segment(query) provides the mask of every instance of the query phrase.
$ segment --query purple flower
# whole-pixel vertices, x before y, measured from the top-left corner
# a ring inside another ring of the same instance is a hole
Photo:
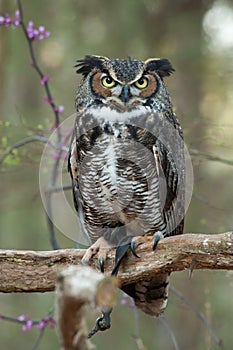
[[[17,10],[16,9],[14,18],[13,22],[15,26],[21,25],[20,24],[20,12],[21,11]]]
[[[12,20],[9,15],[9,14],[5,14],[5,25],[6,27],[10,26],[11,22],[12,24]]]
[[[28,319],[28,316],[26,315],[20,315],[20,317],[19,315],[17,319],[20,321],[24,321]]]
[[[31,20],[28,24],[27,29],[27,33],[29,38],[32,39],[38,39],[39,41],[43,40],[43,39],[48,37],[50,34],[49,32],[45,31],[45,27],[43,26],[38,26],[40,27],[36,28],[33,22]]]
[[[63,113],[64,111],[64,106],[60,105],[61,106],[55,106],[54,108],[54,112]]]
[[[48,38],[50,36],[50,32],[49,31],[45,31],[44,36],[46,38]]]
[[[15,19],[20,19],[20,12],[21,11],[17,10],[15,12]]]
[[[5,15],[6,16],[0,16],[0,25],[4,24],[7,28],[8,27],[12,24],[15,24],[13,25],[18,26],[20,23],[20,12],[18,9],[17,12],[16,10],[13,18],[11,18],[7,12]]]
[[[59,159],[60,155],[60,151],[59,150],[55,150],[54,155],[53,153],[53,157],[55,160]]]
[[[42,329],[45,328],[45,323],[42,319],[40,322],[36,324],[36,328],[38,329]]]
[[[64,106],[60,105],[59,107],[58,105],[58,111],[59,113],[63,113],[64,111]]]
[[[51,317],[45,316],[43,319],[36,324],[36,328],[41,329],[45,328],[47,326],[51,327],[49,328],[54,328],[55,326],[55,320]]]
[[[33,29],[34,25],[34,22],[33,21],[29,21],[28,25],[28,29]]]
[[[0,16],[0,25],[4,24],[5,22],[5,18],[2,16]]]
[[[133,308],[135,306],[135,302],[134,302],[133,298],[132,298],[128,295],[125,293],[123,293],[123,297],[121,301],[122,306],[123,305],[127,305],[131,308]]]
[[[45,30],[44,26],[40,26],[38,29],[41,34],[42,34],[46,31]]]
[[[27,331],[32,329],[33,324],[33,320],[30,319],[26,321],[26,322],[22,327],[22,331]]]
[[[41,82],[42,85],[46,85],[45,84],[49,79],[49,77],[45,75],[45,76],[42,77]]]

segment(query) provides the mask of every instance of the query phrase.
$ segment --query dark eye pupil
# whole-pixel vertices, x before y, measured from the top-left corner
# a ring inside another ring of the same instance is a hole
[[[144,83],[144,78],[140,78],[138,81],[139,86],[140,85],[143,85]]]
[[[107,77],[106,79],[106,83],[109,84],[111,84],[113,80],[112,79],[111,77]]]

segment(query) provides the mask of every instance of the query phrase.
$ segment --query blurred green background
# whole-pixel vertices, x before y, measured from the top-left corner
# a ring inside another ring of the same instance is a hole
[[[174,1],[164,0],[72,0],[65,2],[60,0],[40,1],[22,0],[26,21],[33,20],[37,26],[44,25],[51,33],[51,37],[35,44],[38,59],[44,72],[51,78],[50,85],[56,103],[65,107],[62,120],[74,113],[74,101],[78,80],[73,67],[76,59],[81,58],[86,54],[93,54],[123,58],[130,56],[134,58],[164,57],[169,58],[176,70],[175,74],[166,80],[171,94],[175,109],[183,127],[187,146],[198,151],[199,155],[192,158],[194,170],[194,193],[186,218],[185,232],[223,232],[233,229],[233,166],[207,160],[202,154],[209,154],[233,161],[233,117],[233,86],[232,82],[233,62],[233,2],[225,0],[178,0]],[[54,118],[50,107],[42,102],[44,91],[39,78],[31,66],[28,49],[21,28],[7,28],[0,26],[0,130],[1,152],[8,146],[27,136],[37,134],[49,135]],[[8,249],[51,250],[43,206],[41,201],[38,182],[38,171],[43,145],[36,143],[23,147],[15,158],[15,165],[2,164],[0,171],[0,247]],[[227,349],[233,349],[232,327],[233,323],[233,276],[232,272],[212,271],[194,272],[190,280],[188,271],[172,274],[171,284],[188,297],[205,315]],[[165,317],[176,337],[181,350],[213,350],[219,348],[202,322],[190,308],[171,291]],[[119,303],[114,311],[111,330],[97,335],[94,339],[98,349],[136,349],[134,311]],[[0,314],[17,317],[21,314],[28,314],[35,319],[43,317],[53,304],[54,293],[24,295],[20,294],[0,295]],[[139,331],[147,350],[174,349],[170,336],[160,321],[140,314]],[[1,321],[0,326],[1,349],[31,349],[39,331],[34,330],[23,333],[19,325]],[[58,349],[57,337],[53,330],[47,330],[38,350]],[[16,8],[16,1],[0,0],[0,14],[8,13],[12,16]],[[57,231],[57,238],[61,247],[74,247],[75,243]]]

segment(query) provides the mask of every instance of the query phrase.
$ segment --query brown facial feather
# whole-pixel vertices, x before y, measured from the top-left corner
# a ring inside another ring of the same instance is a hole
[[[148,86],[140,92],[140,96],[141,98],[145,98],[149,97],[155,92],[157,85],[156,79],[154,75],[153,74],[149,74],[147,75],[148,81]]]
[[[100,96],[104,96],[102,97],[106,98],[110,96],[111,96],[111,89],[110,89],[103,87],[102,83],[101,82],[101,77],[103,73],[102,72],[98,72],[93,76],[92,83],[92,87],[95,93],[96,93]]]

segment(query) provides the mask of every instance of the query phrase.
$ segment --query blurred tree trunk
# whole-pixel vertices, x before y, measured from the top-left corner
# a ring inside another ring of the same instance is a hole
[[[202,21],[206,10],[202,0],[190,1],[192,0],[181,0],[172,2],[168,0],[160,1],[158,6],[152,12],[148,6],[148,23],[146,27],[147,31],[147,47],[151,49],[150,55],[155,52],[159,55],[166,55],[172,62],[176,70],[175,78],[169,82],[169,87],[174,91],[173,95],[174,106],[178,108],[178,114],[181,118],[183,127],[188,128],[189,136],[189,142],[196,145],[195,140],[201,138],[200,131],[198,127],[201,118],[199,108],[202,95],[202,80],[204,76],[203,71],[204,70],[203,49]],[[207,3],[212,4],[212,0]]]

